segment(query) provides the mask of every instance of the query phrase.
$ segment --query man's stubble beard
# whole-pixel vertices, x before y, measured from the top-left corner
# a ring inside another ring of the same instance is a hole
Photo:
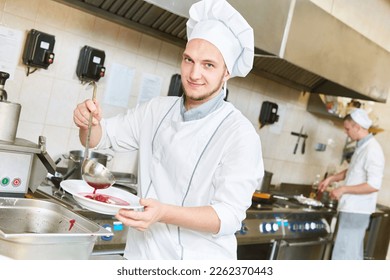
[[[186,98],[192,101],[201,101],[205,100],[217,92],[219,92],[222,87],[222,86],[224,82],[222,78],[221,77],[221,81],[219,85],[215,88],[209,92],[206,93],[201,96],[197,97],[192,97],[187,95],[185,87],[182,85],[183,90],[184,92],[185,98]]]

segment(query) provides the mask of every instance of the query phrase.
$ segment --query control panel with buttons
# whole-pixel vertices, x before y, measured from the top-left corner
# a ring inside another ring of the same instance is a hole
[[[319,212],[309,212],[298,210],[291,210],[284,212],[271,211],[267,211],[247,212],[247,218],[243,221],[240,229],[235,233],[239,244],[247,244],[264,243],[282,239],[311,238],[328,236],[331,232],[330,226],[328,222],[324,217],[323,213]]]
[[[0,195],[3,193],[11,193],[22,194],[26,193],[28,189],[29,177],[30,172],[32,167],[33,155],[29,153],[17,153],[0,150]]]

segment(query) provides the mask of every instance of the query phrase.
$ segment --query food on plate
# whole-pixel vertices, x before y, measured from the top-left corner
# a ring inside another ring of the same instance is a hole
[[[295,195],[294,198],[299,202],[304,205],[318,207],[323,207],[324,205],[319,201],[312,198],[308,198],[302,195]]]
[[[104,194],[86,193],[79,193],[81,196],[94,200],[108,204],[110,204],[122,206],[128,206],[131,205],[127,202],[119,198],[109,195]]]

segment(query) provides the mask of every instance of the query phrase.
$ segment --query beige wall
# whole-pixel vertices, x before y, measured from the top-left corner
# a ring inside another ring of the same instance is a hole
[[[79,52],[85,44],[106,51],[106,60],[107,76],[98,82],[98,99],[103,102],[105,89],[110,73],[110,66],[114,63],[123,64],[136,70],[136,77],[130,94],[129,108],[136,104],[140,78],[144,74],[154,74],[162,77],[164,81],[160,95],[166,95],[171,75],[180,72],[179,68],[182,49],[164,42],[71,8],[50,0],[0,0],[0,25],[26,32],[33,28],[56,36],[56,42],[54,51],[56,55],[54,64],[47,70],[40,70],[26,78],[24,66],[20,63],[17,68],[15,80],[7,82],[6,88],[10,101],[22,104],[22,112],[17,136],[36,142],[39,135],[46,135],[48,144],[48,150],[54,160],[71,150],[83,149],[78,140],[78,132],[72,121],[72,113],[76,104],[92,95],[92,91],[81,85],[75,73]],[[277,185],[282,182],[309,184],[313,181],[317,173],[323,175],[330,165],[340,169],[341,153],[346,137],[339,123],[334,123],[328,119],[320,118],[306,111],[309,94],[304,94],[254,75],[249,75],[246,79],[236,78],[228,82],[230,101],[247,116],[256,128],[262,140],[265,169],[274,173],[272,183]],[[263,101],[272,101],[279,105],[280,119],[277,124],[258,129],[258,116]],[[113,171],[136,172],[136,153],[116,154],[109,166]],[[379,104],[377,111],[381,113],[380,124],[386,131],[377,136],[384,148],[387,157],[390,153],[383,140],[387,137],[390,123],[385,117],[390,114],[388,105]],[[309,136],[306,145],[306,154],[292,154],[297,138],[291,135],[292,131],[299,132],[301,125]],[[390,169],[387,164],[383,187],[380,193],[379,202],[390,205]],[[333,1],[317,0],[326,9],[336,14],[339,8]],[[125,109],[103,104],[105,116],[113,115]],[[314,148],[317,143],[329,143],[333,141],[334,145],[328,145],[326,152],[316,152]],[[350,5],[352,1],[343,1]],[[61,164],[67,166],[64,159]],[[389,40],[390,36],[383,36]]]

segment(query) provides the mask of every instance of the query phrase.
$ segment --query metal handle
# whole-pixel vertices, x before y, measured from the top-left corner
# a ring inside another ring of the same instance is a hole
[[[83,160],[87,160],[89,157],[89,146],[90,138],[91,134],[92,124],[93,113],[91,112],[89,117],[88,124],[88,130],[86,142],[85,147],[85,153],[84,151],[85,159]]]
[[[325,238],[320,238],[317,240],[308,241],[296,242],[289,242],[285,240],[282,240],[281,242],[281,246],[292,247],[305,246],[309,246],[323,244],[331,243],[332,241],[331,239]]]
[[[102,154],[105,155],[107,157],[107,161],[111,161],[112,160],[114,156],[110,154],[106,153]]]
[[[83,160],[87,160],[89,157],[89,145],[91,133],[92,127],[93,112],[91,112],[89,117],[88,124],[88,130],[86,142],[85,147],[85,153],[84,151],[85,159]],[[95,103],[96,98],[96,94],[97,88],[96,84],[93,80],[92,82],[91,80],[90,85],[93,85],[93,94],[92,99]]]
[[[299,143],[302,136],[303,129],[303,125],[300,130],[296,144],[294,149],[293,154],[296,154]]]
[[[273,195],[273,198],[278,199],[285,200],[289,200],[289,198],[281,196],[275,195]]]
[[[295,146],[293,153],[294,154],[296,154],[298,146],[299,140],[298,138],[298,141]]]
[[[38,139],[39,145],[42,152],[42,153],[46,153],[46,137],[44,136],[39,136]]]
[[[112,255],[122,255],[124,254],[124,250],[122,249],[109,249],[107,250],[95,250],[90,254],[93,256]]]

